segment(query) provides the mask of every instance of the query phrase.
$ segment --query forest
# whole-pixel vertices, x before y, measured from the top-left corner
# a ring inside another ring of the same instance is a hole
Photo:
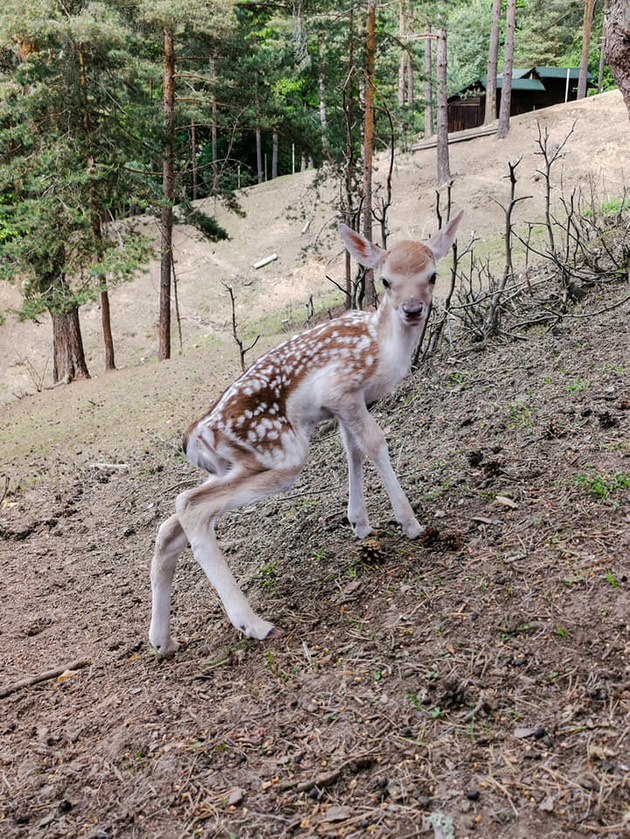
[[[326,0],[294,0],[283,2],[102,0],[98,2],[46,0],[33,4],[6,0],[0,18],[0,277],[21,286],[22,306],[3,315],[33,320],[48,312],[53,326],[53,382],[90,376],[81,342],[80,306],[97,300],[101,309],[106,370],[115,368],[115,337],[109,314],[108,289],[130,280],[158,246],[161,260],[159,359],[170,357],[173,301],[172,228],[178,222],[193,224],[212,241],[228,235],[215,219],[195,206],[198,200],[212,195],[235,213],[241,212],[238,190],[310,166],[339,183],[339,210],[354,226],[362,211],[364,234],[372,235],[370,182],[374,152],[406,148],[414,139],[439,132],[447,95],[485,73],[494,32],[495,65],[509,58],[512,67],[546,65],[589,69],[595,90],[609,89],[614,83],[602,53],[602,28],[609,5],[601,2],[510,0],[504,10],[496,0],[379,3],[375,0],[340,5]],[[122,226],[123,219],[147,213],[160,219],[159,244]]]
[[[8,839],[212,839],[623,839],[630,829],[630,185],[630,4],[625,0],[412,0],[153,0],[5,0],[0,6],[0,295],[3,378],[0,382],[0,834]],[[336,315],[361,322],[387,285],[352,267],[339,232],[340,221],[387,249],[408,238],[424,254],[436,231],[460,219],[457,238],[427,282],[435,288],[407,377],[366,412],[382,430],[393,469],[419,527],[404,535],[378,471],[365,462],[366,523],[357,533],[348,496],[349,458],[333,421],[322,421],[310,436],[310,459],[289,489],[217,517],[216,536],[230,571],[254,610],[279,629],[259,642],[233,625],[193,553],[184,548],[173,579],[169,618],[178,649],[151,633],[153,555],[180,499],[217,484],[182,456],[182,432],[274,346],[337,329]],[[503,83],[525,69],[553,69],[585,89],[553,106],[511,113]],[[476,129],[445,135],[447,98],[501,73],[501,95]]]

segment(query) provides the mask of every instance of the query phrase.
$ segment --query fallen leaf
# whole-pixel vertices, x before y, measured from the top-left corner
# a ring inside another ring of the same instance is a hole
[[[554,808],[554,801],[552,797],[546,797],[539,805],[539,810],[547,812],[552,812]]]
[[[62,682],[69,678],[73,677],[79,671],[73,670],[65,670],[63,673],[58,676],[57,680],[58,682]]]
[[[497,503],[510,508],[514,509],[518,508],[518,504],[510,498],[506,496],[497,495],[495,499]]]
[[[601,760],[616,756],[617,752],[603,745],[591,743],[588,747],[588,753],[590,758]]]

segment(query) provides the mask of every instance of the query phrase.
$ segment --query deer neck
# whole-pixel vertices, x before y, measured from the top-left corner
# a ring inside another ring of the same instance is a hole
[[[422,324],[416,324],[412,326],[403,324],[398,314],[385,296],[374,316],[380,351],[389,362],[393,362],[400,371],[400,378],[404,377],[408,371],[411,364],[412,357],[422,333]]]
[[[392,391],[404,377],[409,370],[413,353],[419,339],[422,326],[406,327],[385,297],[377,311],[370,315],[378,349],[378,362],[376,370],[370,377],[366,387],[365,396],[368,403],[376,401]]]

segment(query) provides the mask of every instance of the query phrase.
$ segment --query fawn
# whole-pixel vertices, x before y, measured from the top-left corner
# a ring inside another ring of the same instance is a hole
[[[179,648],[169,629],[170,603],[177,555],[188,545],[216,591],[232,624],[247,636],[262,640],[280,633],[272,624],[256,615],[237,584],[219,548],[213,527],[220,514],[290,489],[308,458],[310,433],[319,422],[336,417],[347,456],[349,487],[348,518],[357,537],[363,538],[371,532],[364,499],[362,462],[365,455],[372,459],[386,489],[396,517],[407,537],[415,539],[422,530],[391,466],[384,435],[366,407],[392,391],[408,371],[431,305],[437,260],[448,252],[454,242],[462,211],[425,244],[406,240],[384,251],[342,223],[338,229],[348,251],[360,264],[379,271],[385,292],[375,312],[352,311],[295,336],[263,355],[224,392],[208,413],[189,427],[182,442],[187,459],[211,474],[201,486],[181,493],[176,500],[174,514],[160,526],[151,568],[152,598],[150,642],[160,655],[172,654]]]

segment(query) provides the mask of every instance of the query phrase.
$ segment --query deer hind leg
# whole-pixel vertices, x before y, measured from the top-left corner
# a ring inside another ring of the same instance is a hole
[[[176,507],[178,518],[189,539],[193,554],[216,591],[233,626],[249,637],[262,640],[278,633],[273,624],[258,617],[252,609],[230,570],[220,550],[214,531],[215,520],[221,514],[286,490],[292,485],[302,466],[303,460],[299,466],[291,469],[263,470],[256,472],[249,470],[234,471],[224,477],[207,483],[196,489],[184,492],[177,498]]]
[[[363,481],[363,452],[353,436],[344,424],[340,423],[340,431],[343,444],[346,452],[348,464],[348,507],[347,516],[355,535],[359,538],[364,538],[372,532],[366,508]]]
[[[344,406],[344,414],[339,416],[340,423],[348,436],[354,438],[356,444],[373,462],[382,480],[390,500],[396,518],[408,538],[417,538],[422,531],[421,527],[391,465],[387,446],[383,432],[369,413],[363,401]]]
[[[160,655],[168,655],[177,651],[179,645],[170,635],[169,621],[170,617],[170,606],[174,573],[177,559],[182,550],[186,548],[188,540],[181,526],[177,515],[173,515],[160,526],[157,537],[155,551],[151,566],[152,612],[149,639],[151,644]]]

